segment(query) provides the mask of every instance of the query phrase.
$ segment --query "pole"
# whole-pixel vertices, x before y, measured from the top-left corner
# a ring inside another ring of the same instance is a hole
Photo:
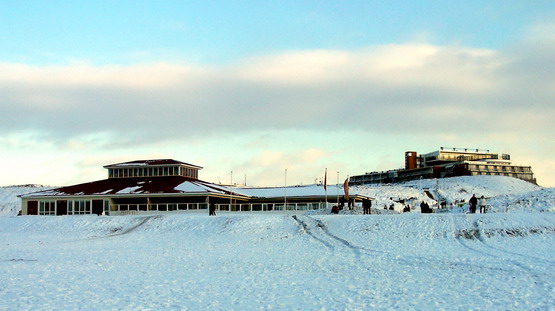
[[[285,201],[285,205],[284,209],[287,210],[287,169],[285,169],[285,182],[284,193]]]
[[[325,205],[327,209],[328,198],[327,200],[327,167],[325,170],[324,184],[325,194]]]
[[[231,171],[230,176],[231,176],[230,179],[231,180],[230,187],[233,186],[233,171]],[[230,202],[229,211],[231,211],[232,205],[231,207],[232,203],[232,195],[230,190]]]
[[[337,181],[336,187],[337,203],[339,206],[339,171],[337,171],[337,176],[336,183]]]

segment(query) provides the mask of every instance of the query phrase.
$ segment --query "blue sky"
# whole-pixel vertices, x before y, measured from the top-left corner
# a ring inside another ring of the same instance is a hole
[[[551,1],[464,1],[197,1],[20,1],[3,4],[0,13],[0,129],[0,152],[5,164],[0,184],[37,183],[56,185],[84,182],[106,177],[102,165],[136,159],[167,157],[204,166],[201,179],[228,182],[232,170],[239,180],[255,185],[281,185],[285,168],[290,183],[313,183],[325,171],[340,172],[340,179],[365,172],[402,167],[404,150],[413,150],[424,153],[436,150],[441,146],[479,148],[512,154],[515,162],[532,166],[541,185],[555,186],[555,146],[551,137],[555,129],[553,97],[555,90],[555,4]]]
[[[65,63],[76,60],[85,60],[97,64],[110,64],[133,63],[137,61],[160,61],[160,57],[177,61],[211,63],[232,62],[238,58],[275,53],[286,50],[325,49],[352,49],[375,45],[424,40],[437,44],[459,44],[487,48],[498,48],[514,42],[530,24],[553,17],[553,1],[487,1],[448,2],[444,1],[205,1],[92,1],[17,1],[6,5],[0,14],[3,31],[1,36],[2,50],[1,55],[4,60],[37,64]]]

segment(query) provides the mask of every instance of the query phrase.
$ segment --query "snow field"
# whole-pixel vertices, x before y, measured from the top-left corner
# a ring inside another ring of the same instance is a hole
[[[176,215],[101,217],[94,216],[28,217],[0,217],[0,310],[54,310],[67,309],[112,310],[163,309],[174,310],[421,310],[553,310],[555,275],[555,216],[551,213],[446,214],[360,215],[289,215],[250,213],[220,213],[215,217],[193,213]]]

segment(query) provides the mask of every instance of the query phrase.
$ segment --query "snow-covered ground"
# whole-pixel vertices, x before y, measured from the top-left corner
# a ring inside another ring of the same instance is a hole
[[[214,218],[201,212],[144,216],[17,216],[11,211],[0,218],[0,310],[368,310],[555,310],[555,191],[510,179],[459,178],[439,181],[421,181],[409,184],[358,189],[374,196],[379,204],[410,197],[434,202],[423,190],[449,201],[467,199],[474,193],[487,196],[493,212],[486,214],[465,214],[456,211],[430,214],[413,213],[372,215],[352,215],[256,213],[220,213]],[[6,202],[0,202],[6,212]]]
[[[52,188],[47,186],[30,184],[26,185],[8,186],[0,187],[0,216],[4,216],[15,215],[21,210],[21,199],[17,196],[19,195],[32,192],[40,191]]]
[[[158,216],[122,216],[118,217],[76,216],[0,217],[0,310],[126,310],[149,309],[190,310],[320,310],[549,310],[555,307],[555,217],[554,213],[518,213],[472,214],[331,215],[221,214],[211,218],[203,214],[182,214]]]

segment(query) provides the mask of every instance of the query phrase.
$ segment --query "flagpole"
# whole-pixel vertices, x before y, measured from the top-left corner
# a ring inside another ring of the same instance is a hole
[[[233,210],[232,209],[232,194],[230,190],[230,194],[229,196],[230,200],[229,211]],[[231,171],[230,174],[230,180],[231,184],[230,187],[233,187],[233,171]]]
[[[337,205],[338,204],[339,206],[339,171],[337,171],[336,187]]]
[[[327,167],[325,170],[324,184],[325,196],[325,207],[327,208],[328,203],[327,194]]]
[[[287,210],[287,169],[285,169],[285,184],[284,191],[285,203],[284,210]]]
[[[345,199],[347,202],[350,211],[353,207],[350,205],[349,188],[349,180],[350,176],[348,174],[347,177],[343,184]]]

